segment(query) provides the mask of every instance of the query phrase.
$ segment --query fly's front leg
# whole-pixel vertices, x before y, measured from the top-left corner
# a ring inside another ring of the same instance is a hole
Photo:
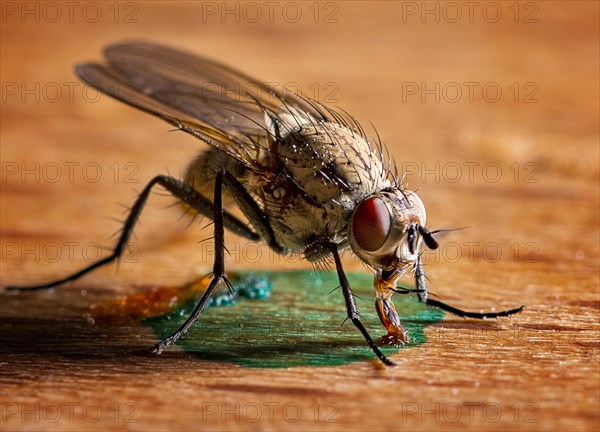
[[[408,335],[401,323],[393,302],[391,298],[394,292],[400,292],[389,287],[395,287],[397,280],[400,276],[399,272],[395,276],[390,279],[381,277],[381,274],[377,274],[375,278],[374,284],[376,295],[376,309],[379,317],[382,323],[388,332],[383,338],[383,343],[390,345],[402,345],[409,341]]]
[[[378,358],[385,364],[391,366],[396,365],[388,359],[379,349],[360,320],[357,306],[348,280],[343,269],[339,253],[335,244],[331,244],[330,247],[335,262],[338,275],[347,308],[348,317],[364,336],[369,346]]]
[[[170,176],[160,175],[155,177],[145,186],[132,207],[123,227],[121,235],[111,254],[68,276],[43,284],[28,286],[11,286],[5,287],[5,291],[27,291],[47,289],[60,285],[66,282],[75,280],[99,267],[111,263],[122,255],[131,236],[134,227],[144,207],[152,189],[156,185],[160,185],[166,189],[174,196],[187,204],[202,215],[213,218],[213,203],[186,183]],[[252,231],[241,221],[231,214],[224,212],[224,223],[227,228],[236,233],[254,241],[260,240],[260,236]]]
[[[480,319],[504,317],[519,313],[524,309],[524,305],[513,309],[496,312],[472,312],[463,310],[449,305],[445,303],[428,297],[427,293],[426,280],[420,255],[416,261],[415,276],[419,300],[430,306],[433,306],[461,317],[466,317]]]
[[[156,344],[153,351],[160,354],[164,348],[175,343],[181,337],[187,333],[192,325],[196,322],[202,312],[207,306],[211,296],[218,284],[223,281],[229,286],[230,285],[225,276],[224,253],[225,249],[224,244],[224,220],[222,202],[223,173],[219,172],[216,176],[213,206],[214,212],[212,216],[214,224],[214,236],[215,252],[213,268],[213,278],[207,289],[193,312],[179,329],[166,339]]]

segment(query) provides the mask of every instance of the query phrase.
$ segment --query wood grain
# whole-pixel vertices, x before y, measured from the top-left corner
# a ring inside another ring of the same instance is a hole
[[[203,273],[212,263],[201,240],[212,235],[198,223],[188,229],[177,208],[163,209],[173,201],[155,195],[143,216],[129,260],[52,292],[0,297],[0,423],[2,430],[495,430],[599,430],[599,209],[598,2],[498,2],[502,14],[496,23],[491,7],[478,2],[471,21],[465,5],[457,22],[448,3],[427,3],[441,15],[422,15],[421,2],[281,3],[273,19],[257,19],[236,2],[240,15],[221,15],[221,2],[91,3],[85,14],[79,2],[70,20],[66,8],[58,21],[37,2],[38,15],[22,15],[22,2],[2,2],[1,198],[2,285],[40,282],[80,268],[119,226],[120,203],[130,204],[137,190],[157,172],[180,173],[203,145],[143,113],[85,92],[71,72],[76,61],[99,58],[101,46],[120,39],[147,37],[217,58],[262,79],[301,86],[322,99],[333,99],[367,125],[372,120],[413,188],[420,188],[432,228],[470,227],[444,236],[440,252],[426,256],[432,291],[450,303],[470,309],[526,305],[526,311],[512,319],[479,322],[448,317],[424,327],[425,341],[391,355],[398,366],[390,369],[364,359],[340,366],[252,368],[206,359],[177,348],[153,357],[146,352],[157,336],[143,324],[86,321],[90,305],[130,293],[183,284]],[[245,242],[229,234],[229,269],[306,270],[307,263],[276,257],[261,247],[259,259],[252,261]],[[281,315],[270,317],[297,350],[319,348],[285,329],[287,305],[272,297]],[[365,345],[359,334],[347,324],[321,347],[333,351],[345,344]],[[346,260],[347,270],[365,271],[356,261]],[[303,14],[294,24],[291,7],[298,6]],[[333,286],[317,288],[324,299]],[[370,327],[375,335],[383,334],[374,320]],[[495,103],[492,91],[501,88],[502,96]],[[371,297],[360,308],[371,311]],[[98,7],[100,18],[90,15]]]

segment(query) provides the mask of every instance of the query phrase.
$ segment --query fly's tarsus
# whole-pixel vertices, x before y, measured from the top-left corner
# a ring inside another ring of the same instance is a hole
[[[443,302],[436,300],[428,298],[425,302],[427,305],[435,307],[461,317],[465,317],[479,319],[494,318],[505,317],[513,315],[519,313],[523,311],[525,306],[523,305],[517,308],[502,311],[498,312],[475,312],[465,311],[461,309],[451,306]]]
[[[498,312],[472,312],[463,310],[452,306],[440,301],[429,298],[426,283],[426,279],[421,258],[420,255],[417,259],[415,266],[415,278],[417,289],[414,291],[418,293],[419,301],[420,301],[430,306],[436,307],[442,310],[449,312],[458,316],[478,319],[495,318],[510,316],[522,312],[525,306],[523,305],[517,308]]]

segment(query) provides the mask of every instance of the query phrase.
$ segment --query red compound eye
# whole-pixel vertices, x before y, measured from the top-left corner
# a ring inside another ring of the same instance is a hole
[[[361,203],[353,214],[352,225],[352,234],[357,245],[366,251],[375,251],[381,248],[384,244],[390,232],[391,224],[391,217],[388,208],[381,198],[374,197],[367,199]]]

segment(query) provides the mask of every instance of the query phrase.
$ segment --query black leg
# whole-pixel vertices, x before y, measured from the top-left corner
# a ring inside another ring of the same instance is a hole
[[[75,280],[99,267],[110,263],[119,258],[124,251],[137,221],[153,187],[158,184],[162,186],[172,194],[204,216],[213,218],[214,206],[212,202],[187,184],[175,178],[169,176],[159,175],[152,179],[141,192],[133,206],[124,224],[121,235],[111,255],[96,262],[66,277],[46,283],[32,286],[11,286],[5,287],[5,291],[27,291],[48,289],[69,281]],[[223,212],[224,226],[234,232],[254,241],[260,240],[260,236],[252,231],[241,221],[231,214]]]
[[[465,311],[440,301],[428,298],[425,275],[420,255],[416,263],[415,274],[418,296],[419,300],[430,306],[436,307],[443,310],[459,316],[480,319],[504,317],[519,313],[524,309],[524,305],[520,307],[508,310],[497,312],[475,312]]]
[[[224,172],[224,176],[223,180],[225,186],[240,209],[247,218],[258,234],[261,238],[266,241],[273,250],[278,253],[284,254],[288,251],[276,242],[275,236],[269,221],[264,212],[255,201],[243,185],[237,180],[235,176],[228,172]]]
[[[192,325],[196,322],[202,312],[206,307],[214,290],[219,283],[223,281],[229,284],[225,277],[224,254],[225,249],[224,244],[224,223],[222,203],[223,172],[218,173],[215,182],[214,203],[214,212],[213,216],[214,226],[214,232],[215,254],[213,268],[213,279],[193,312],[179,329],[166,339],[158,343],[154,347],[154,352],[160,354],[164,348],[175,343],[181,337],[187,333]]]
[[[462,310],[454,307],[442,302],[432,299],[428,299],[426,302],[427,305],[436,307],[443,310],[451,313],[461,317],[466,317],[480,319],[491,318],[495,318],[509,316],[514,314],[519,313],[524,309],[524,305],[520,307],[508,310],[497,312],[488,312],[484,313],[480,312],[471,312]]]
[[[414,289],[410,288],[398,287],[392,288],[390,287],[389,289],[394,292],[398,294],[409,294],[420,293],[425,292],[421,289]]]
[[[334,258],[337,271],[346,304],[348,317],[364,336],[369,346],[378,358],[385,364],[389,366],[394,366],[395,364],[386,357],[379,349],[376,345],[366,329],[361,322],[355,300],[348,280],[343,269],[337,246],[332,244],[330,248]]]

